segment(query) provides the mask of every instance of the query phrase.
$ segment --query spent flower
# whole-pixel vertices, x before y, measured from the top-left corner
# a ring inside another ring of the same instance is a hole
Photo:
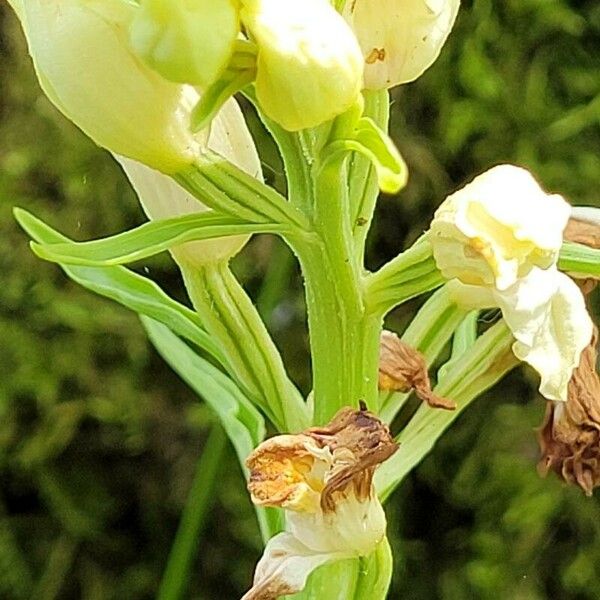
[[[264,442],[248,457],[247,464],[250,470],[249,490],[254,503],[263,506],[279,507],[285,509],[286,531],[275,536],[270,540],[256,568],[253,586],[242,600],[268,600],[303,590],[310,572],[326,562],[370,555],[384,539],[386,528],[385,513],[375,493],[372,479],[376,467],[398,449],[386,425],[368,411],[345,408],[340,411],[327,426],[309,429],[297,435],[279,435]]]

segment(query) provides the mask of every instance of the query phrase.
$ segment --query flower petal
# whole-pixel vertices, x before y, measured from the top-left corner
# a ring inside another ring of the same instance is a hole
[[[318,567],[332,560],[339,560],[350,557],[350,553],[315,553],[299,541],[291,533],[281,533],[272,538],[268,543],[262,557],[257,565],[252,588],[240,600],[275,600],[281,596],[298,592],[304,588],[309,575]]]
[[[513,347],[515,355],[532,366],[541,376],[540,393],[550,400],[566,401],[568,384],[584,349],[589,344],[593,331],[593,325],[585,306],[583,295],[577,286],[569,277],[555,269],[543,270],[535,268],[528,275],[506,290],[495,292],[495,296],[510,329],[517,340]]]

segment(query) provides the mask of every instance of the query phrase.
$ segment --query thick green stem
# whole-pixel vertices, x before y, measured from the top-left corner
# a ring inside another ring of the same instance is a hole
[[[281,357],[254,306],[225,262],[196,268],[182,266],[183,277],[190,297],[206,329],[220,344],[228,360],[230,371],[251,399],[258,404],[280,431],[300,431],[308,426],[309,420],[306,405],[297,389],[287,376]]]
[[[174,541],[171,548],[167,564],[157,596],[158,600],[177,600],[186,597],[186,591],[191,565],[200,540],[200,534],[206,520],[206,516],[211,507],[214,493],[218,480],[217,474],[221,464],[226,446],[227,439],[221,427],[215,426],[208,437],[197,466],[195,475]]]
[[[311,348],[315,413],[313,421],[318,424],[326,423],[342,406],[357,406],[362,399],[371,409],[377,410],[377,376],[378,342],[382,318],[367,312],[363,299],[363,287],[362,268],[355,253],[349,214],[347,176],[343,158],[322,163],[316,176],[313,227],[316,235],[313,241],[302,240],[292,241],[300,260],[305,280]]]

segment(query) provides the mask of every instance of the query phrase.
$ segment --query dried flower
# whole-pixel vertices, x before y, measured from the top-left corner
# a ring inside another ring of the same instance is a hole
[[[250,470],[249,490],[254,503],[263,506],[276,506],[285,509],[287,529],[270,540],[256,569],[253,587],[242,600],[270,600],[302,590],[310,573],[319,566],[330,561],[369,555],[384,538],[386,525],[385,514],[375,493],[372,481],[375,468],[398,449],[386,425],[368,411],[347,408],[341,410],[326,427],[314,427],[296,435],[279,435],[264,442],[248,457],[247,464]]]
[[[542,456],[539,466],[540,472],[545,475],[551,470],[560,475],[566,482],[581,487],[587,495],[591,495],[594,489],[600,485],[600,379],[596,369],[598,331],[595,327],[593,339],[583,352],[578,368],[574,372],[568,387],[567,403],[548,402],[545,419],[539,433],[539,440]]]
[[[426,363],[422,354],[405,343],[393,332],[384,330],[380,337],[380,350],[378,386],[380,390],[391,391],[408,392],[414,389],[417,396],[431,407],[452,410],[456,408],[455,402],[435,395],[432,390]]]

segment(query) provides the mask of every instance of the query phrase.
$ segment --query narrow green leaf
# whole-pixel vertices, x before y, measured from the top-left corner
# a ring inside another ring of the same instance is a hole
[[[151,341],[159,353],[171,367],[216,413],[236,452],[244,475],[249,475],[244,461],[250,453],[265,437],[265,425],[263,417],[232,380],[217,368],[193,352],[190,347],[165,326],[152,319],[142,316],[141,319]],[[264,542],[281,529],[282,525],[280,511],[273,509],[264,509],[257,507],[256,511]]]
[[[189,340],[208,353],[225,367],[227,362],[221,349],[204,330],[197,314],[192,310],[170,298],[152,281],[123,267],[84,267],[63,265],[61,267],[70,278],[87,289],[115,301],[132,310],[161,322],[175,332]],[[14,212],[16,219],[24,230],[37,242],[48,244],[66,242],[70,240],[26,211],[16,208]]]
[[[432,449],[442,434],[457,418],[470,403],[493,385],[519,363],[512,351],[513,338],[504,321],[500,321],[479,337],[473,346],[456,363],[452,372],[439,382],[434,391],[438,395],[452,399],[458,404],[456,410],[448,411],[421,406],[397,438],[401,448],[396,454],[380,466],[375,475],[375,483],[380,499],[385,500],[407,475]]]
[[[132,230],[106,238],[84,242],[70,242],[54,244],[39,244],[32,241],[32,249],[41,258],[57,263],[93,266],[112,266],[146,258],[185,242],[211,239],[233,235],[257,233],[275,233],[281,231],[281,226],[273,224],[258,224],[248,223],[234,217],[207,212],[193,215],[188,215],[146,223]]]
[[[600,250],[583,245],[569,242],[565,242],[562,246],[560,253],[558,264],[560,270],[581,274],[588,275],[592,277],[600,277]]]
[[[164,359],[196,393],[202,397],[218,416],[223,427],[236,450],[240,463],[245,471],[244,461],[250,452],[264,439],[265,431],[264,420],[258,411],[229,377],[216,367],[193,352],[190,347],[165,326],[152,319],[142,316],[141,320],[153,344]]]
[[[197,464],[193,482],[183,511],[175,538],[170,551],[168,561],[160,585],[157,600],[179,600],[185,597],[187,586],[194,557],[197,551],[200,541],[200,536],[204,527],[208,513],[213,505],[215,489],[218,487],[219,469],[223,463],[226,446],[226,437],[221,427],[215,424],[202,450],[201,456]]]

